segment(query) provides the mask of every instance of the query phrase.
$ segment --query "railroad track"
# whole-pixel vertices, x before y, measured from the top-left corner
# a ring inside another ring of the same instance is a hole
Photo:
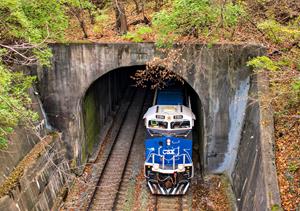
[[[152,101],[151,95],[147,95],[146,90],[138,90],[134,91],[129,89],[123,98],[127,100],[122,103],[114,122],[106,137],[106,141],[102,142],[100,152],[93,166],[91,180],[88,182],[89,190],[83,192],[77,203],[78,210],[151,210],[159,211],[178,210],[187,211],[192,210],[192,193],[191,189],[185,196],[168,196],[152,195],[148,189],[143,176],[144,152],[144,147],[145,131],[142,116],[146,112]]]
[[[201,171],[198,158],[198,150],[194,150],[193,154],[193,158],[195,166],[195,177],[192,181],[192,186],[188,192],[182,196],[172,196],[152,195],[149,190],[143,175],[144,157],[144,149],[145,131],[142,116],[147,110],[150,105],[151,107],[152,98],[151,94],[147,94],[145,90],[129,88],[125,93],[120,107],[107,134],[102,141],[99,153],[94,162],[89,164],[92,168],[90,179],[86,181],[87,189],[81,189],[81,193],[75,201],[71,209],[78,210],[131,210],[138,211],[142,210],[159,211],[192,211],[193,195],[193,186],[197,184],[201,179]]]
[[[152,194],[151,200],[152,206],[150,206],[150,210],[155,211],[192,211],[192,201],[193,199],[192,190],[189,190],[185,195],[173,196],[153,195]]]
[[[123,176],[124,176],[125,168],[128,162],[128,158],[131,151],[132,144],[137,132],[138,124],[143,114],[143,110],[144,102],[146,95],[146,91],[138,89],[136,92],[132,102],[128,110],[121,128],[118,133],[111,150],[110,151],[108,158],[103,167],[102,173],[99,177],[95,190],[93,192],[90,202],[88,206],[88,210],[111,210],[115,208],[115,203]]]
[[[153,211],[192,211],[192,193],[190,190],[187,194],[178,196],[167,196],[157,195],[153,196]]]
[[[140,118],[138,125],[131,152],[129,156],[127,165],[126,165],[121,184],[120,184],[113,210],[121,211],[122,210],[139,210],[135,207],[137,206],[143,210],[141,206],[137,202],[140,195],[140,191],[144,191],[145,189],[142,184],[144,183],[143,171],[144,161],[144,146],[145,134],[144,123],[142,118]],[[147,95],[144,104],[142,111],[143,115],[151,105],[153,95]],[[142,180],[140,179],[142,175]]]
[[[154,211],[182,211],[182,196],[158,196],[160,195],[156,196],[155,195]]]
[[[152,195],[152,199],[151,202],[153,205],[151,210],[156,211],[192,211],[193,195],[192,187],[190,187],[190,188],[185,195],[177,196],[168,196],[156,195]],[[193,154],[193,159],[195,166],[195,178],[190,183],[195,184],[201,180],[202,180],[200,165],[200,163],[198,159],[199,157],[198,151],[194,151]]]

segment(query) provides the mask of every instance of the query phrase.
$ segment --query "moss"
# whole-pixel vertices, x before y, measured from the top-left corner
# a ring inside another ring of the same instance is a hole
[[[82,161],[86,161],[85,160],[88,154],[92,152],[94,144],[95,144],[96,138],[100,130],[99,124],[99,119],[94,117],[98,116],[97,115],[97,103],[94,96],[92,92],[88,92],[84,100],[84,108],[83,106],[84,114],[84,122],[86,139],[86,143],[83,145],[82,150]]]
[[[226,193],[226,196],[229,204],[231,208],[231,210],[235,210],[235,208],[236,200],[235,195],[232,189],[231,183],[229,177],[226,175],[222,174],[221,177],[221,181],[224,188],[224,193]]]
[[[54,141],[55,140],[60,137],[60,134],[56,131],[50,131],[48,134],[48,135],[53,137]]]
[[[76,169],[77,165],[76,162],[77,164],[76,159],[72,159],[70,165],[71,170],[72,170]]]
[[[81,155],[81,163],[85,163],[87,158],[87,153],[88,153],[86,149],[86,145],[84,144],[83,143],[81,150],[82,154]]]
[[[273,205],[272,206],[271,211],[282,211],[282,209],[280,205],[276,204],[275,204]]]
[[[7,178],[0,186],[0,198],[8,194],[17,186],[26,168],[34,163],[35,160],[37,160],[41,153],[44,152],[46,146],[52,143],[53,139],[51,136],[47,136],[37,144],[34,147],[24,158],[18,165],[11,173]]]

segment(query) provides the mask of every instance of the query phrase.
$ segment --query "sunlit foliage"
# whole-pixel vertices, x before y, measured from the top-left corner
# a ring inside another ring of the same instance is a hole
[[[27,121],[33,121],[38,119],[38,115],[30,110],[27,106],[31,103],[28,93],[28,88],[32,86],[32,84],[34,77],[25,76],[21,73],[14,73],[5,68],[3,65],[0,65],[0,149],[5,148],[8,142],[8,137],[13,131],[16,126],[22,124],[26,124]]]
[[[221,4],[217,3],[213,3],[213,1],[205,0],[173,0],[170,9],[165,9],[159,12],[154,16],[153,21],[153,25],[159,35],[157,41],[158,45],[171,44],[177,36],[182,35],[192,36],[196,37],[200,34],[208,35],[213,28],[218,27],[234,27],[237,23],[240,17],[244,16],[245,12],[242,6],[238,4],[227,3]]]

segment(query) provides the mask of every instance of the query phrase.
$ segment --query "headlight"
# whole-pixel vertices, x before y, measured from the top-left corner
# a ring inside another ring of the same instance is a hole
[[[184,164],[178,164],[178,170],[180,171],[184,171],[185,169],[185,168]]]
[[[171,139],[168,138],[166,141],[167,145],[170,146],[171,144]]]
[[[153,171],[155,171],[159,170],[159,164],[157,164],[155,163],[152,168]]]

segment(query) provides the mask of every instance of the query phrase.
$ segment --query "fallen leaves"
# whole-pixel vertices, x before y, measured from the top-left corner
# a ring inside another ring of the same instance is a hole
[[[300,123],[299,119],[292,118],[297,111],[298,105],[293,109],[289,109],[288,114],[290,115],[277,115],[275,118],[275,125],[276,147],[276,163],[278,176],[278,180],[280,191],[283,209],[288,210],[294,210],[300,207],[300,138]],[[278,109],[282,110],[279,105],[284,105],[285,103],[281,102],[280,104],[276,104],[274,109]]]
[[[211,176],[207,178],[202,182],[194,186],[193,187],[193,210],[219,211],[230,210],[231,210],[231,206],[227,190],[226,182],[224,178],[214,175],[216,176]]]

